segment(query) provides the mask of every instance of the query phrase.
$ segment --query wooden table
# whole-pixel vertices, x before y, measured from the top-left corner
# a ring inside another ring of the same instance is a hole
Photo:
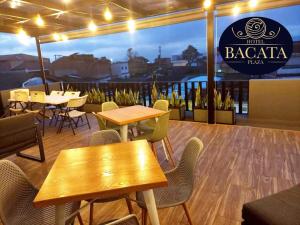
[[[42,132],[44,136],[45,128],[45,106],[48,105],[54,105],[56,106],[68,103],[68,102],[70,99],[70,97],[66,96],[56,96],[46,95],[45,100],[44,102],[39,102],[37,103],[43,104],[43,114],[42,131]],[[8,99],[8,102],[16,102],[16,100],[14,99]],[[29,95],[28,100],[29,101],[24,103],[29,103],[31,102],[31,98]]]
[[[101,197],[109,197],[120,194],[125,194],[139,191],[143,192],[152,225],[159,225],[159,221],[154,197],[152,188],[167,186],[167,180],[152,151],[146,140],[130,142],[81,148],[61,151],[48,175],[34,201],[35,207],[46,207],[52,205],[56,205],[56,225],[65,225],[64,208],[66,203],[88,199],[95,199]]]
[[[144,120],[158,117],[167,112],[160,110],[147,107],[138,105],[134,106],[133,106],[116,109],[102,112],[97,113],[105,119],[108,120],[113,123],[120,126],[121,128],[120,130],[122,141],[127,141],[128,128],[128,124]]]

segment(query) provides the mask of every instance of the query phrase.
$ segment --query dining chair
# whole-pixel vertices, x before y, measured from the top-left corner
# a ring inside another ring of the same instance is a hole
[[[57,116],[58,118],[57,113],[59,108],[55,105],[47,105],[46,108],[46,110],[49,110],[52,114],[49,125],[51,126],[52,123],[55,118],[58,119]],[[64,95],[64,93],[65,92],[61,91],[52,90],[50,94],[51,97],[59,97]]]
[[[203,150],[203,144],[201,140],[193,136],[187,143],[183,152],[181,159],[178,164],[175,168],[165,173],[168,181],[168,186],[166,187],[153,189],[157,208],[159,209],[164,208],[168,208],[182,205],[190,225],[193,225],[191,217],[188,209],[186,203],[190,198],[193,192],[194,180],[195,169],[200,155]],[[137,192],[136,197],[137,202],[139,207],[142,208],[142,225],[147,225],[147,210],[146,206],[142,192]]]
[[[120,126],[116,125],[115,125],[112,123],[110,123],[110,127],[107,127],[107,121],[102,118],[101,116],[94,112],[91,113],[95,116],[95,117],[97,120],[99,127],[100,130],[105,130],[109,129],[108,130],[112,129],[118,131],[119,133],[120,129]]]
[[[137,130],[140,132],[148,131],[153,130],[154,130],[156,123],[156,119],[154,118],[152,119],[150,119],[139,122],[137,126]],[[158,100],[154,103],[153,108],[156,109],[168,112],[169,101],[165,100]]]
[[[0,216],[1,220],[4,225],[51,225],[55,224],[55,207],[53,206],[38,208],[34,207],[33,201],[39,190],[33,186],[30,182],[27,177],[19,167],[12,162],[7,160],[1,160],[0,163]],[[65,225],[73,224],[76,216],[78,218],[80,225],[84,225],[83,224],[79,211],[77,214],[76,212],[80,207],[80,202],[75,202],[66,204],[65,210],[65,214],[66,218],[71,217],[66,221]],[[76,214],[72,216],[73,212]]]
[[[13,113],[17,115],[18,114],[23,113],[29,100],[29,89],[19,89],[11,91],[10,92],[10,99],[14,100],[14,102],[10,105],[9,109],[10,113],[10,116],[12,112]]]
[[[52,90],[50,94],[50,96],[62,96],[65,94],[63,93],[65,92],[61,91]],[[79,97],[79,96],[78,95],[78,97]]]
[[[30,94],[30,104],[25,111],[29,113],[30,112],[35,114],[36,116],[41,113],[41,111],[45,109],[44,106],[45,108],[46,97],[46,93],[42,91],[31,91]],[[37,104],[39,104],[39,106],[34,109],[33,106]]]
[[[120,219],[109,222],[107,222],[99,225],[139,225],[138,219],[137,219],[136,215],[132,214],[129,215]]]
[[[91,129],[91,128],[86,112],[82,111],[80,111],[80,108],[84,106],[86,102],[87,98],[87,95],[84,96],[75,98],[71,98],[68,102],[66,108],[62,112],[58,114],[62,119],[61,119],[59,127],[57,133],[61,133],[64,126],[65,121],[69,121],[68,126],[72,128],[72,131],[75,136],[75,128],[79,127],[78,126],[79,120],[82,119],[83,116],[85,116],[87,123],[83,125],[88,125],[89,129]],[[77,119],[77,121],[74,120]]]
[[[80,91],[65,91],[63,95],[64,96],[72,98],[74,98],[72,97],[76,98],[80,96]]]
[[[155,145],[156,141],[157,142],[163,141],[166,147],[167,152],[168,156],[171,160],[172,165],[175,166],[175,162],[172,155],[173,155],[173,150],[171,145],[167,134],[168,132],[168,126],[170,113],[169,111],[164,114],[158,118],[155,124],[154,130],[150,130],[142,134],[135,137],[132,137],[133,140],[140,140],[145,139],[149,142],[151,143],[152,150],[156,157],[157,157],[157,151]]]
[[[100,130],[102,131],[94,132],[91,137],[90,142],[90,146],[103,145],[116,143],[120,143],[121,142],[121,138],[118,132],[114,130]],[[108,198],[104,198],[98,199],[90,204],[90,213],[89,224],[92,225],[93,223],[93,215],[94,203],[102,203],[114,201],[119,200],[125,198],[129,213],[133,213],[133,209],[130,201],[127,194],[123,195],[119,195]]]

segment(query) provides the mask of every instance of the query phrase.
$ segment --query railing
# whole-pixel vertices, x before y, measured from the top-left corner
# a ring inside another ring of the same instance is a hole
[[[143,104],[147,106],[152,105],[151,93],[152,87],[152,83],[148,82],[114,82],[109,83],[91,82],[63,82],[64,89],[71,88],[82,91],[90,90],[94,88],[98,88],[106,93],[106,96],[111,100],[113,100],[114,90],[117,89],[121,90],[125,89],[128,90],[139,91],[141,98]],[[193,110],[195,106],[195,93],[199,84],[202,93],[202,97],[206,96],[207,90],[207,82],[202,81],[200,82],[156,82],[156,84],[160,93],[165,93],[166,95],[170,95],[174,89],[185,101],[186,105],[186,110],[189,111]],[[230,91],[232,98],[235,100],[236,112],[240,114],[247,114],[248,112],[249,81],[216,81],[216,89],[222,93],[223,99],[226,95],[227,91]]]

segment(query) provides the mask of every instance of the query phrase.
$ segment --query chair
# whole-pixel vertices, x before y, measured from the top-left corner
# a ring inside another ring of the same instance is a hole
[[[105,120],[100,116],[94,112],[91,113],[96,117],[99,127],[100,130],[110,130],[112,129],[118,131],[120,130],[120,126],[116,125],[115,125],[112,123],[110,123],[110,127],[107,127],[107,122],[109,122]]]
[[[167,208],[182,205],[189,222],[190,225],[193,225],[186,203],[189,199],[193,191],[194,179],[194,173],[199,156],[203,149],[203,143],[198,138],[194,137],[188,141],[178,165],[173,169],[165,173],[168,181],[168,186],[161,188],[153,189],[156,203],[158,209],[163,208]],[[142,225],[147,225],[147,210],[142,193],[138,192],[136,197],[138,205],[142,208]]]
[[[30,182],[26,176],[23,172],[18,166],[11,162],[7,160],[1,160],[0,163],[0,216],[1,220],[4,225],[51,225],[55,224],[55,207],[53,206],[42,208],[35,208],[33,205],[33,201],[38,191]],[[66,217],[71,216],[71,214],[77,211],[80,206],[80,202],[74,202],[66,205],[65,209],[65,213]],[[83,225],[81,218],[79,213],[73,216],[66,221],[66,224],[72,224],[76,216],[77,216],[81,225]]]
[[[58,91],[52,90],[50,94],[50,96],[63,96],[64,94],[64,92],[62,91]],[[79,96],[78,95],[78,97],[79,97]]]
[[[75,128],[77,128],[78,126],[79,119],[82,119],[83,116],[85,116],[87,122],[86,124],[88,125],[89,129],[91,129],[90,125],[86,112],[80,111],[79,110],[86,102],[87,98],[87,95],[86,95],[82,97],[73,98],[68,101],[66,108],[64,111],[64,112],[59,113],[59,116],[62,117],[57,133],[60,133],[62,130],[64,126],[64,122],[67,120],[69,123],[69,125],[72,129],[74,136],[75,134]],[[74,120],[77,119],[77,121]]]
[[[31,112],[37,115],[41,113],[41,111],[44,111],[45,109],[46,93],[42,91],[31,91],[30,94],[30,109],[27,108],[25,111],[27,112]],[[42,104],[42,107],[40,107],[33,109],[33,105],[35,104]]]
[[[10,116],[12,112],[13,113],[16,114],[16,115],[24,112],[25,108],[26,108],[26,103],[28,103],[29,99],[29,89],[19,89],[11,91],[10,92],[10,99],[14,100],[13,103],[13,107],[11,106],[12,104],[11,102],[9,109],[10,113]],[[24,103],[25,105],[23,105]]]
[[[152,119],[151,119],[139,122],[137,126],[137,130],[140,131],[145,132],[152,130],[154,130],[156,122],[156,119],[154,118]],[[166,100],[158,100],[154,103],[153,108],[156,109],[164,111],[168,111],[169,102]]]
[[[118,132],[114,130],[103,130],[93,133],[90,142],[90,146],[101,145],[111,144],[115,143],[119,143],[121,142],[121,138]],[[93,209],[94,203],[103,203],[118,200],[125,198],[129,212],[130,213],[134,212],[130,201],[127,197],[129,196],[127,195],[119,195],[117,196],[116,196],[108,198],[98,199],[92,203],[90,205],[90,215],[89,224],[92,225],[93,221]]]
[[[53,124],[52,123],[54,118],[58,119],[57,118],[57,117],[56,113],[58,109],[56,105],[48,105],[47,107],[46,105],[46,110],[48,110],[52,112],[51,120],[50,121],[49,125]],[[62,91],[58,91],[52,90],[50,94],[51,97],[63,96],[64,92]]]
[[[36,123],[34,114],[30,113],[22,114],[16,116],[0,119],[0,158],[6,157],[13,154],[17,153],[17,156],[37,161],[41,162],[45,161],[44,149],[41,134],[39,127]],[[39,147],[39,151],[40,157],[32,156],[20,152],[36,145],[40,146]]]
[[[151,146],[154,153],[157,158],[157,151],[155,145],[156,142],[163,141],[166,147],[167,153],[169,157],[171,160],[173,166],[175,166],[175,164],[174,160],[172,156],[173,152],[172,146],[171,145],[167,134],[168,130],[168,127],[170,112],[166,112],[166,113],[159,117],[156,122],[154,129],[155,130],[150,130],[142,134],[132,138],[134,140],[140,140],[145,139],[152,144],[151,145]]]
[[[138,219],[137,219],[136,215],[132,214],[130,215],[129,215],[120,219],[110,222],[107,222],[100,225],[139,225]]]
[[[69,97],[71,98],[75,97],[73,98],[78,98],[80,95],[80,91],[68,91],[64,92],[63,96]]]

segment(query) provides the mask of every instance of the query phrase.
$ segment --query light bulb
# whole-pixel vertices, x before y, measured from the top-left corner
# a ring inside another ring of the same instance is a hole
[[[55,33],[52,35],[54,40],[57,41],[61,40],[60,39],[60,35],[56,33]]]
[[[211,0],[205,0],[203,4],[204,9],[206,9],[210,8],[211,4],[212,4]]]
[[[68,36],[63,34],[64,35],[61,35],[62,42],[63,41],[67,41],[68,40]]]
[[[37,26],[42,27],[45,25],[44,21],[39,14],[35,19],[35,24],[36,22]]]
[[[136,32],[135,31],[136,27],[135,26],[135,21],[133,19],[129,19],[127,23],[128,29],[130,33]]]
[[[98,29],[97,28],[96,24],[92,21],[91,21],[88,26],[88,29],[93,32],[94,32]]]
[[[240,11],[240,8],[237,6],[235,6],[232,10],[233,15],[235,16],[239,15]]]
[[[111,18],[113,17],[111,12],[109,8],[107,6],[104,12],[104,16],[105,20],[109,21],[113,19]]]
[[[254,8],[257,6],[258,2],[258,0],[250,0],[249,3],[249,7]]]

